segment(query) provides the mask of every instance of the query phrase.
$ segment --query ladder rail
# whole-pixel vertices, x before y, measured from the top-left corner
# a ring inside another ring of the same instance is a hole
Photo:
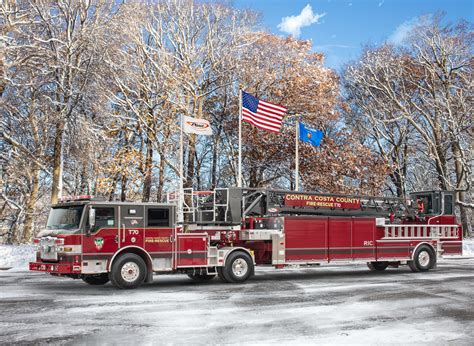
[[[433,225],[411,224],[406,224],[394,225],[392,224],[384,226],[384,235],[383,239],[399,240],[412,239],[428,239],[432,240],[441,239],[459,239],[459,232],[458,225]]]

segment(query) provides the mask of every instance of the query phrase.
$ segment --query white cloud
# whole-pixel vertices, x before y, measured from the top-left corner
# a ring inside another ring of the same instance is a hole
[[[432,16],[430,15],[424,15],[426,16],[415,17],[400,24],[393,33],[389,37],[387,41],[395,45],[403,45],[409,37],[413,30],[418,27],[423,25],[430,21]]]
[[[283,17],[280,24],[278,24],[278,27],[281,31],[294,36],[295,37],[299,37],[302,27],[310,26],[311,24],[318,23],[319,20],[327,14],[325,13],[314,13],[310,4],[307,4],[302,10],[300,14],[295,16],[291,16]]]
[[[378,3],[378,7],[380,7],[384,4],[385,0],[383,0]]]

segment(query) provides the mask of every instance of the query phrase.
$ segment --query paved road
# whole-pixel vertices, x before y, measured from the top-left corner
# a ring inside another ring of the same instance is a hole
[[[474,335],[474,259],[451,259],[440,262],[436,270],[426,273],[412,273],[405,267],[378,272],[370,272],[362,265],[326,266],[314,269],[277,271],[267,268],[258,270],[255,277],[243,285],[224,284],[218,280],[198,285],[182,275],[155,277],[154,283],[132,291],[115,290],[110,284],[102,287],[91,287],[78,280],[51,277],[44,274],[21,272],[0,272],[0,344],[22,343],[77,344],[101,344],[105,342],[116,344],[185,344],[262,343],[266,344],[337,343],[404,344],[411,343],[471,345]]]

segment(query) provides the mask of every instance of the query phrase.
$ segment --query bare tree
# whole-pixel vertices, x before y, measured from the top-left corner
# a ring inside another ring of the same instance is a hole
[[[367,49],[360,62],[347,68],[345,77],[349,108],[348,116],[356,116],[358,124],[365,124],[363,128],[372,138],[382,156],[386,156],[387,148],[391,153],[399,152],[405,140],[415,152],[404,151],[406,157],[402,161],[405,165],[409,162],[416,163],[416,166],[394,170],[405,171],[405,181],[408,175],[427,174],[429,167],[434,166],[439,188],[457,191],[456,201],[460,208],[462,224],[467,233],[470,229],[467,207],[473,207],[472,203],[467,203],[465,193],[470,190],[472,157],[472,153],[469,147],[472,142],[472,32],[467,24],[462,22],[454,26],[441,26],[439,17],[435,17],[429,24],[424,23],[414,30],[405,48],[398,48],[387,45],[374,49]],[[392,160],[396,167],[400,167],[398,160]]]

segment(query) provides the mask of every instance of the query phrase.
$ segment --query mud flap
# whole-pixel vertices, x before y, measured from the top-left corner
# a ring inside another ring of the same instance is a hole
[[[145,280],[143,281],[146,283],[152,283],[153,281],[153,271],[149,271],[146,276]]]

